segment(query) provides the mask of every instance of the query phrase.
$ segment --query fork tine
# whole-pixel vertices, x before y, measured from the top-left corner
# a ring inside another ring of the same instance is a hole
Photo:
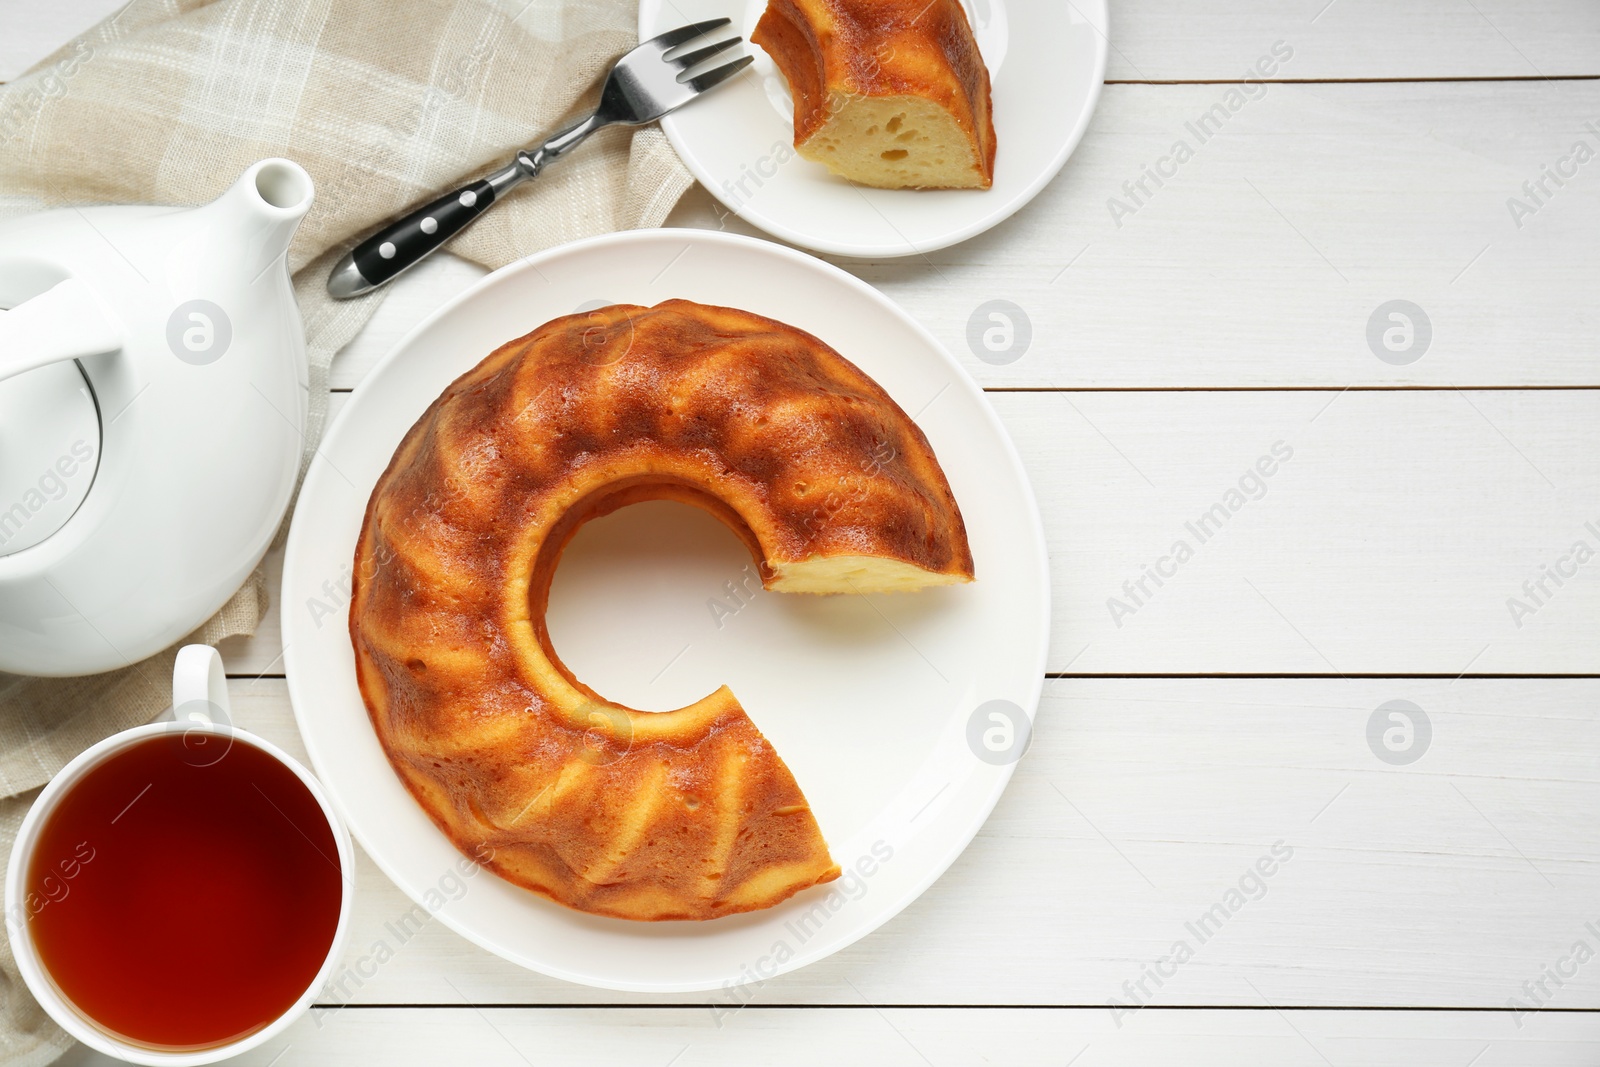
[[[689,80],[686,84],[697,93],[705,92],[735,75],[753,62],[753,58],[747,55]]]
[[[718,28],[731,24],[732,20],[726,17],[688,25],[669,31],[651,39],[648,43],[654,44],[664,50],[675,47]]]
[[[730,39],[713,44],[682,55],[670,60],[682,70],[686,70],[701,62],[742,42],[742,37],[736,36]]]

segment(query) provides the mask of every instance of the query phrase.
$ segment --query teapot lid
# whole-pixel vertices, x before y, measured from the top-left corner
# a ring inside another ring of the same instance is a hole
[[[95,477],[101,451],[101,425],[94,395],[77,361],[65,360],[33,369],[0,382],[0,557],[34,546],[58,531],[80,507]]]

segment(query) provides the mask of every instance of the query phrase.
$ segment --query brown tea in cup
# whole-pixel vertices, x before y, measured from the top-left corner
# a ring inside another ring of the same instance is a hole
[[[25,920],[45,970],[63,997],[93,1025],[124,1041],[155,1049],[195,1049],[227,1044],[262,1029],[294,1006],[318,975],[336,935],[343,896],[339,847],[322,806],[291,768],[247,741],[224,733],[167,733],[146,738],[114,752],[75,781],[43,823],[26,877]]]

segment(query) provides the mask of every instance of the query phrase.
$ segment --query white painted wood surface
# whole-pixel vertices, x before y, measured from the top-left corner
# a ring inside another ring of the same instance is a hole
[[[1579,539],[1600,552],[1600,474],[1595,334],[1600,162],[1531,196],[1526,189],[1582,141],[1600,151],[1600,80],[1600,35],[1600,8],[1590,0],[1116,0],[1108,80],[1099,115],[1067,170],[1031,207],[988,235],[925,260],[841,264],[882,288],[934,331],[985,387],[1030,468],[1051,543],[1055,627],[1048,685],[1032,750],[984,831],[947,875],[899,918],[849,951],[745,994],[752,1006],[729,1016],[704,997],[641,997],[570,986],[516,969],[431,922],[340,1004],[337,997],[247,1063],[340,1063],[375,1054],[387,1062],[845,1063],[1588,1064],[1600,1059],[1600,962],[1570,968],[1577,941],[1600,952],[1600,678],[1600,661],[1590,624],[1600,609],[1599,561],[1555,583]],[[413,324],[482,273],[445,257],[404,279],[333,371],[345,391]],[[260,634],[225,646],[240,721],[297,752],[274,606]],[[8,0],[0,14],[0,80],[14,75],[117,6],[108,0]],[[986,363],[965,339],[974,309],[994,298],[1017,304],[1032,325],[1032,346],[1012,363]],[[1434,337],[1414,363],[1385,363],[1367,341],[1374,310],[1399,298],[1423,307]],[[351,967],[411,904],[362,856]],[[1420,707],[1432,731],[1421,759],[1384,762],[1368,737],[1375,711],[1394,699]],[[1204,145],[1185,124],[1228,98],[1234,82],[1279,40],[1295,51],[1267,90],[1239,105]],[[750,232],[697,189],[671,221]],[[1195,152],[1162,184],[1126,192],[1182,138]],[[1242,883],[1241,903],[1202,945],[1190,924]],[[1258,888],[1248,873],[1275,846],[1293,851]],[[1279,442],[1293,452],[1257,485],[1247,474]],[[1186,526],[1220,502],[1228,519],[1203,539]],[[1194,552],[1181,566],[1161,562],[1180,539]],[[1145,566],[1172,570],[1158,587]],[[1168,963],[1181,940],[1194,956]]]
[[[1600,8],[1583,0],[1385,0],[1207,0],[1177,4],[1154,0],[1112,0],[1108,79],[1145,80],[1241,78],[1273,41],[1284,40],[1296,49],[1296,58],[1273,77],[1296,79],[1491,78],[1594,75],[1600,67]]]
[[[345,1065],[355,1062],[401,1063],[398,1035],[404,1034],[405,1062],[513,1067],[552,1063],[604,1064],[608,1067],[700,1067],[729,1064],[811,1067],[819,1063],[871,1064],[875,1067],[964,1067],[975,1063],[1068,1064],[1072,1067],[1149,1067],[1153,1064],[1232,1067],[1244,1064],[1277,1067],[1464,1067],[1591,1067],[1600,1044],[1592,1015],[1542,1016],[1518,1031],[1501,1016],[1469,1013],[1365,1013],[1288,1010],[1150,1012],[1117,1029],[1101,1010],[879,1009],[866,1006],[797,1011],[750,1008],[718,1027],[703,1009],[571,1008],[407,1008],[317,1013],[261,1049],[230,1063],[266,1067],[272,1064]],[[63,1067],[104,1067],[112,1061],[79,1052],[61,1061]]]

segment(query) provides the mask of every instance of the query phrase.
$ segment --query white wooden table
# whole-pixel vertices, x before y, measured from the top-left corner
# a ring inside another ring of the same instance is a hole
[[[525,973],[431,923],[401,946],[385,923],[411,905],[363,856],[351,957],[394,948],[344,1005],[329,1001],[251,1063],[591,1063],[1156,1064],[1594,1064],[1600,1056],[1600,881],[1600,560],[1577,563],[1575,542],[1600,551],[1599,161],[1531,199],[1525,189],[1582,143],[1600,152],[1600,6],[1592,0],[1114,0],[1110,78],[1091,130],[1060,178],[1022,213],[982,238],[927,258],[841,264],[889,293],[966,361],[1018,443],[1040,498],[1053,557],[1054,648],[1034,746],[983,832],[939,884],[883,930],[825,962],[765,984],[738,1013],[706,1006],[720,997],[616,995]],[[1280,40],[1294,50],[1273,83],[1131,214],[1107,205]],[[448,257],[407,278],[333,369],[343,393],[410,325],[481,273]],[[277,606],[258,636],[226,646],[239,718],[293,752],[300,748],[280,674]],[[113,7],[114,0],[7,0],[0,18],[0,78],[11,76]],[[1136,583],[1278,443],[1293,452],[1162,585]],[[979,360],[965,341],[969,316],[991,298],[1013,301],[1032,320],[1032,346],[1004,366]],[[1369,318],[1394,299],[1423,308],[1432,340],[1400,353],[1368,344]],[[1416,728],[1398,755],[1368,737],[1374,712],[1397,699]],[[673,225],[720,225],[712,200],[697,189],[674,215]],[[1191,925],[1223,905],[1202,942]],[[1271,878],[1250,874],[1277,847]]]

